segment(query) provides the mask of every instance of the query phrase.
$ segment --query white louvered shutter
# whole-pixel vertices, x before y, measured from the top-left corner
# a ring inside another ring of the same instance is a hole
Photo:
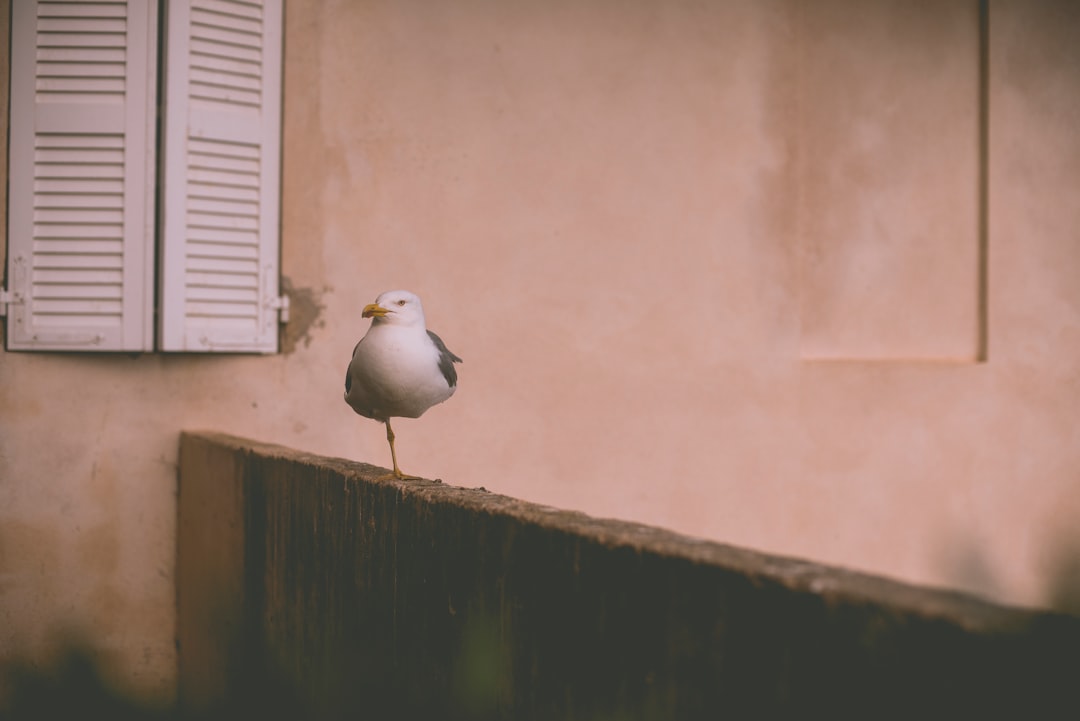
[[[152,349],[154,161],[155,138],[157,3],[140,0],[104,2],[58,2],[46,0],[15,0],[12,4],[11,104],[9,149],[8,306],[7,343],[10,350],[138,351]]]
[[[165,86],[161,264],[160,271],[160,348],[167,351],[271,352],[277,351],[279,292],[279,223],[282,0],[173,0],[168,3]]]

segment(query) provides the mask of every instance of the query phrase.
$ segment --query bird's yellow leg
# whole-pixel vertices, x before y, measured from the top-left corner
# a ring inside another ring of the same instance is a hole
[[[420,480],[420,476],[415,476],[404,474],[399,469],[396,458],[396,453],[394,443],[395,437],[388,418],[385,422],[387,433],[387,438],[390,448],[392,457],[393,469],[392,477],[402,480]]]

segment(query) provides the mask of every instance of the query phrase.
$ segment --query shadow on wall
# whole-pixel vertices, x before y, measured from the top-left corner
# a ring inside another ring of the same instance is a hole
[[[983,548],[975,539],[958,537],[943,545],[939,559],[940,566],[955,588],[987,598],[1000,598],[1003,594],[1004,586]],[[1080,537],[1071,537],[1054,545],[1046,555],[1045,569],[1042,596],[1042,606],[1049,610],[1080,616]]]
[[[304,698],[284,668],[291,664],[275,662],[272,652],[252,652],[233,660],[228,676],[234,683],[223,698],[205,709],[183,709],[174,704],[155,704],[139,699],[108,682],[103,654],[86,640],[72,639],[66,642],[52,660],[42,665],[17,660],[0,667],[0,721],[89,718],[113,721],[231,721],[250,718],[269,721],[336,718],[338,714],[318,712],[327,705],[325,699]],[[457,654],[454,707],[439,718],[496,719],[496,679],[501,659],[495,618],[484,617],[469,624]],[[400,709],[368,708],[368,713],[359,718],[386,719],[409,717],[407,700]],[[344,700],[348,709],[364,708],[365,683],[354,684],[357,698]],[[233,647],[253,649],[252,644],[236,643]]]
[[[15,721],[47,719],[107,719],[111,721],[174,720],[212,721],[251,718],[278,720],[307,718],[302,705],[285,678],[269,669],[262,659],[254,655],[246,660],[244,673],[235,675],[237,682],[227,697],[213,707],[195,712],[181,710],[177,705],[149,703],[125,692],[107,681],[102,654],[86,641],[72,640],[45,666],[22,661],[6,664],[0,684],[0,719]]]
[[[1047,597],[1047,604],[1049,608],[1074,615],[1080,616],[1080,541],[1061,552],[1051,561],[1050,582]]]

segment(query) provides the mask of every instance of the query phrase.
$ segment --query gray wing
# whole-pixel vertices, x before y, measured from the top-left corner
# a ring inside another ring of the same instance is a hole
[[[345,379],[345,393],[348,394],[351,389],[351,375],[348,365],[347,367]],[[351,357],[355,357],[356,351],[360,344],[359,341],[354,348],[353,353]],[[351,367],[351,360],[350,365]]]
[[[429,330],[426,332],[435,345],[439,352],[439,367],[450,388],[455,388],[457,383],[457,374],[453,363],[462,363],[462,359],[450,351],[440,337],[434,331]]]

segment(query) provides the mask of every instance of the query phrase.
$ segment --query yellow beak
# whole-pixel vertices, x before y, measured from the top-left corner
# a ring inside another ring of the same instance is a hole
[[[388,311],[375,303],[365,306],[362,312],[362,318],[377,317],[382,317],[387,315]]]

